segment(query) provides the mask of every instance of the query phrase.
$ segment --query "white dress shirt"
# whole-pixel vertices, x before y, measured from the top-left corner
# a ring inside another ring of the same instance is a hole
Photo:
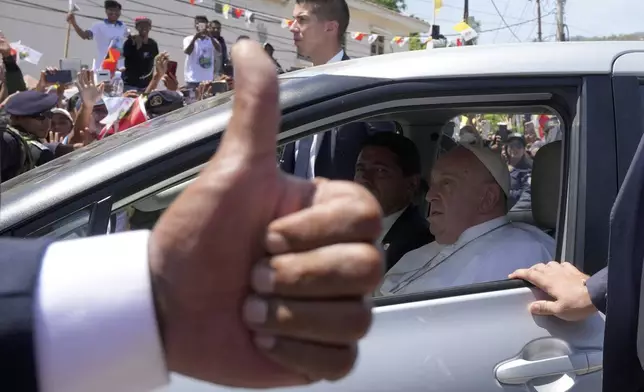
[[[321,139],[324,133],[324,132],[313,135],[313,140],[311,145],[309,159],[310,161],[308,169],[307,178],[311,179],[315,177],[315,167],[316,157],[319,151],[321,144]],[[337,54],[328,61],[327,64],[338,62],[340,62],[344,56],[344,50],[340,50]],[[294,158],[297,162],[297,158],[299,149],[299,139],[295,146],[295,156]],[[334,138],[332,141],[332,152],[334,149]]]
[[[34,336],[40,392],[111,392],[146,391],[165,385],[169,381],[155,315],[148,262],[148,231],[136,231],[107,236],[99,236],[55,243],[48,248],[43,260],[34,300],[35,325]]]
[[[436,242],[431,243],[407,253],[386,274],[382,284],[377,291],[378,295],[391,295],[415,293],[473,284],[507,279],[508,275],[517,269],[530,267],[536,263],[552,261],[555,254],[555,241],[536,227],[527,224],[511,222],[505,215],[467,229],[453,245],[442,245]]]
[[[407,207],[402,209],[387,216],[382,219],[382,228],[380,236],[377,242],[380,245],[391,228],[397,220],[403,213]]]

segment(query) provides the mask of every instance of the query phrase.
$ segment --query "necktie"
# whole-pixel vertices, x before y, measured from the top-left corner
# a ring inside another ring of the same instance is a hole
[[[297,151],[297,156],[295,164],[294,175],[301,178],[308,178],[308,175],[310,163],[310,152],[313,141],[313,135],[300,139],[299,144]]]

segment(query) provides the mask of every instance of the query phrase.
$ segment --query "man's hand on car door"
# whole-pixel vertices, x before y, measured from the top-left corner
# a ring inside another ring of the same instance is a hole
[[[533,302],[529,306],[530,311],[536,315],[551,315],[567,321],[581,321],[598,311],[593,304],[585,283],[589,276],[583,273],[567,261],[561,263],[553,261],[546,264],[537,264],[528,269],[520,269],[509,275],[509,279],[520,279],[528,281],[551,296],[553,300],[542,300]]]

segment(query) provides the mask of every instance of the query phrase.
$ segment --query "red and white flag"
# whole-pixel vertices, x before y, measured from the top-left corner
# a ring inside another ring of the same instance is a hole
[[[148,117],[145,107],[145,103],[147,99],[140,95],[129,107],[125,112],[118,111],[117,118],[109,123],[102,129],[98,135],[98,141],[113,134],[124,131],[147,121]]]

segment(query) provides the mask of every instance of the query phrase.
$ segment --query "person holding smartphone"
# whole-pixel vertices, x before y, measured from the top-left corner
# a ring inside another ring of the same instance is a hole
[[[221,46],[217,40],[209,34],[207,29],[208,23],[208,19],[204,16],[195,16],[195,26],[196,32],[194,35],[186,37],[183,42],[184,52],[186,55],[184,71],[184,77],[186,85],[189,89],[195,89],[202,81],[213,81],[216,69],[220,69],[222,51]]]
[[[125,91],[133,90],[142,91],[147,87],[151,80],[155,57],[159,54],[159,50],[157,42],[148,36],[152,26],[152,21],[146,17],[139,17],[135,19],[135,25],[138,35],[130,36],[124,45],[125,71],[123,74],[123,79],[125,86]]]

